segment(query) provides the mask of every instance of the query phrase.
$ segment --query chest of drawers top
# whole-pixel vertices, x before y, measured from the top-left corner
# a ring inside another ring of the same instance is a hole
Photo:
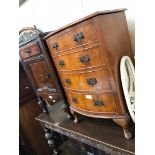
[[[76,25],[81,22],[88,20],[99,15],[111,14],[112,13],[122,12],[128,9],[122,8],[120,9],[109,10],[99,11],[95,12],[89,15],[77,20],[62,27],[54,31],[53,31],[44,37],[44,39],[48,40],[48,38],[56,34],[61,32],[67,28],[71,28],[71,27]]]

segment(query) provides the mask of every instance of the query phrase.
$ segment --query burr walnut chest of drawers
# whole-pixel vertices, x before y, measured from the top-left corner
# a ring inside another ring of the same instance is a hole
[[[49,48],[62,83],[70,105],[70,109],[74,117],[75,117],[74,122],[78,122],[78,119],[75,113],[76,112],[86,116],[94,117],[99,118],[107,118],[111,119],[118,124],[123,128],[125,137],[128,139],[132,136],[128,129],[129,116],[126,108],[126,104],[124,98],[121,84],[119,67],[120,65],[120,60],[122,56],[127,55],[133,59],[133,54],[129,37],[125,14],[125,9],[97,12],[65,26],[51,33],[45,37],[47,44]]]

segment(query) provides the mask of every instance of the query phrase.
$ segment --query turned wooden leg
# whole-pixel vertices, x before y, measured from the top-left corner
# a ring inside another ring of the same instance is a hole
[[[73,117],[67,104],[65,103],[63,103],[62,106],[62,108],[67,115],[68,120],[69,119],[73,119]]]
[[[130,119],[128,115],[126,115],[125,118],[118,119],[114,119],[112,120],[123,128],[125,138],[128,139],[132,138],[132,135],[128,128],[129,121]]]
[[[78,118],[75,114],[75,111],[71,109],[70,110],[74,118],[74,123],[78,123]]]
[[[61,152],[60,151],[57,146],[54,138],[53,133],[50,129],[47,128],[43,125],[45,133],[45,137],[48,141],[48,144],[51,149],[52,147],[53,152],[52,153],[53,155],[57,155]]]
[[[42,108],[43,112],[43,113],[48,114],[48,110],[46,104],[46,103],[42,98],[38,98],[38,105]]]

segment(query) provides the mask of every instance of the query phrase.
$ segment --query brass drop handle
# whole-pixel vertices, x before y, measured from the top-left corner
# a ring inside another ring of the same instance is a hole
[[[90,59],[89,55],[84,55],[86,56],[81,56],[80,58],[80,62],[84,64],[87,64],[90,60]]]
[[[104,105],[103,101],[101,100],[93,100],[93,102],[94,106],[95,106],[99,107]]]
[[[57,51],[58,46],[59,47],[57,42],[56,41],[53,45],[53,49],[54,47]]]
[[[60,60],[59,62],[59,66],[63,67],[65,64],[63,60]]]
[[[83,40],[84,36],[83,32],[79,32],[81,33],[75,34],[73,36],[73,40],[80,43],[81,41],[82,38]]]
[[[88,85],[92,87],[97,83],[97,82],[96,78],[88,78],[90,79],[86,79]]]
[[[69,86],[71,83],[71,79],[65,79],[65,81]]]
[[[76,97],[72,97],[72,102],[76,104],[78,103],[78,101]]]

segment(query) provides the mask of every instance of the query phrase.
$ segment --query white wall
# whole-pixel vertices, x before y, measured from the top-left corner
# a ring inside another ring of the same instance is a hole
[[[55,30],[71,22],[96,11],[101,11],[105,10],[123,8],[127,8],[126,14],[129,31],[131,41],[133,49],[134,51],[135,46],[134,41],[135,43],[135,18],[134,1],[132,0],[28,0],[20,7],[19,12],[19,26],[18,28],[20,29],[24,27],[36,25],[36,27],[45,32],[46,31],[50,31]]]

